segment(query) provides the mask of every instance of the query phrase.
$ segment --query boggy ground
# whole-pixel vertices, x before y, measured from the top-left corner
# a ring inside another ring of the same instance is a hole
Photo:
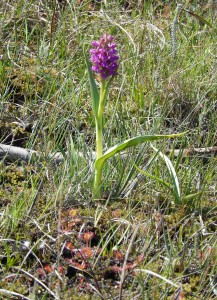
[[[149,145],[128,151],[126,160],[118,157],[108,163],[104,172],[103,194],[102,199],[92,201],[93,162],[90,154],[94,149],[94,119],[92,114],[89,88],[82,47],[88,50],[92,41],[105,32],[115,35],[121,58],[118,76],[111,89],[105,115],[105,147],[140,133],[156,134],[189,131],[184,138],[156,144],[163,153],[168,149],[191,149],[195,147],[210,148],[216,146],[216,74],[215,65],[216,9],[214,1],[189,1],[183,4],[181,12],[168,1],[155,1],[148,3],[136,1],[36,1],[1,1],[1,16],[0,73],[1,100],[0,143],[35,150],[41,153],[43,157],[40,161],[33,157],[29,164],[22,161],[8,161],[6,153],[0,164],[0,279],[0,289],[1,299],[179,299],[215,299],[217,294],[216,257],[216,152],[187,155],[170,153],[170,158],[176,170],[181,190],[181,203],[176,204],[174,198],[174,187],[164,161],[154,157]],[[49,154],[61,151],[64,158],[62,164],[56,165]],[[75,154],[74,148],[82,153],[78,158]],[[135,165],[146,173],[139,172]]]

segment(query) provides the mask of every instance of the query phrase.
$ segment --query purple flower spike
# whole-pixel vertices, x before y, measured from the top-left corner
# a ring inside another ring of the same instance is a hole
[[[91,55],[90,59],[93,65],[92,68],[93,71],[99,74],[101,78],[105,79],[111,76],[117,75],[118,64],[117,63],[119,56],[117,55],[116,44],[112,42],[114,38],[113,36],[106,34],[104,34],[100,39],[99,41],[93,41],[92,43],[93,49],[90,49],[90,53]]]

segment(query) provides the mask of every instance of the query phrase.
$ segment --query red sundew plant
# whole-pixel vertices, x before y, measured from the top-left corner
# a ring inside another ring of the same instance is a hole
[[[116,154],[125,150],[128,148],[141,144],[145,142],[150,142],[167,138],[171,138],[180,137],[186,133],[163,135],[148,135],[138,136],[124,141],[103,152],[103,114],[109,89],[113,80],[118,74],[118,63],[119,57],[117,49],[117,44],[113,42],[115,38],[111,35],[105,34],[97,41],[93,41],[92,44],[93,48],[90,51],[91,57],[89,60],[85,53],[86,62],[90,84],[92,99],[92,107],[95,118],[96,132],[96,158],[94,166],[95,170],[95,173],[93,189],[93,199],[97,199],[101,197],[102,175],[103,167],[107,159],[110,158]],[[177,178],[174,169],[171,165],[170,161],[163,156],[171,175],[173,182],[177,182]],[[93,73],[96,73],[96,77],[100,85],[100,92],[98,89]],[[177,189],[177,203],[180,199],[179,189]],[[91,68],[90,62],[93,64]]]

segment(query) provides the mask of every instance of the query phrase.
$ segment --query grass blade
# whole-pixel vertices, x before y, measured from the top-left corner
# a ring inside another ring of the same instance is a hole
[[[188,13],[199,20],[201,22],[204,24],[208,25],[211,29],[212,27],[212,25],[205,19],[201,16],[191,11],[181,8],[181,10],[182,10]]]
[[[169,284],[178,288],[180,286],[176,284],[170,280],[152,271],[145,269],[135,269],[135,272],[142,272],[156,277],[160,279],[161,279],[167,283],[169,283]]]

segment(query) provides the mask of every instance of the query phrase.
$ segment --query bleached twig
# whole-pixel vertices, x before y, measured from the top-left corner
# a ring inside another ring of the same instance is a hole
[[[3,159],[10,162],[21,161],[28,163],[34,158],[42,162],[45,158],[43,154],[37,151],[29,149],[14,146],[2,144],[0,144],[0,159]],[[184,157],[190,156],[198,154],[204,155],[215,154],[216,156],[217,150],[217,146],[212,146],[214,147],[191,148],[179,149],[168,149],[164,150],[165,154],[173,154],[174,157],[178,157],[180,154],[183,158]],[[64,160],[62,153],[58,152],[56,153],[51,153],[47,156],[56,164],[61,164]],[[76,152],[76,153],[79,157],[83,157],[82,153],[80,152]],[[94,151],[93,153],[92,151],[91,156],[94,160],[95,155]],[[121,155],[122,158],[127,157],[126,153]]]

